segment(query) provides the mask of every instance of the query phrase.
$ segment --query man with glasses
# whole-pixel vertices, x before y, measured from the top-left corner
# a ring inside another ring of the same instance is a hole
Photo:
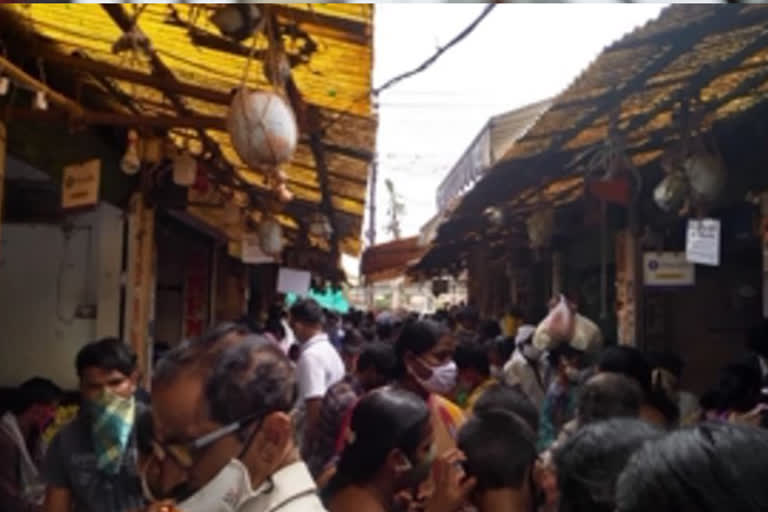
[[[157,369],[152,389],[153,417],[150,441],[141,443],[150,451],[143,464],[142,480],[145,492],[155,504],[150,510],[163,510],[157,503],[165,503],[185,512],[319,512],[324,509],[316,495],[315,485],[298,452],[291,413],[297,397],[296,382],[291,364],[282,352],[265,338],[252,335],[237,343],[226,343],[209,339],[204,345],[192,342],[170,352]]]

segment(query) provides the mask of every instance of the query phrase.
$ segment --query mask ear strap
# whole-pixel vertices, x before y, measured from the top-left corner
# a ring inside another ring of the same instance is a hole
[[[242,460],[243,457],[247,452],[250,448],[253,441],[260,430],[262,425],[265,418],[264,418],[254,423],[255,428],[248,434],[242,448],[236,457],[238,460]]]

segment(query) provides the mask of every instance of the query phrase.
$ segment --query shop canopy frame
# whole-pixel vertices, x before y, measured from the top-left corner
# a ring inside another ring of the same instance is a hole
[[[43,73],[71,78],[67,85],[47,84],[83,108],[77,112],[54,109],[44,112],[12,108],[7,111],[16,118],[61,119],[86,124],[149,128],[165,131],[180,145],[188,146],[194,154],[204,156],[211,180],[226,190],[241,190],[256,219],[272,200],[264,172],[246,167],[234,151],[224,125],[233,91],[240,86],[244,68],[250,62],[245,85],[252,89],[271,89],[264,70],[269,40],[262,31],[239,42],[221,35],[209,17],[225,5],[182,4],[110,5],[76,4],[7,4],[0,6],[0,25],[8,58],[35,76]],[[371,103],[373,5],[258,5],[263,17],[268,18],[293,67],[286,90],[298,120],[301,138],[295,157],[283,167],[295,199],[287,204],[279,219],[288,229],[305,231],[313,213],[325,213],[334,230],[328,249],[358,255],[368,176],[374,150],[377,122]],[[217,216],[204,219],[217,224]],[[208,216],[202,209],[195,214]],[[92,109],[107,104],[109,108]]]
[[[492,206],[507,210],[528,196],[528,203],[565,178],[583,177],[585,164],[589,155],[602,148],[612,128],[625,140],[627,154],[639,169],[657,164],[665,148],[680,141],[679,120],[682,104],[694,99],[705,131],[758,107],[768,100],[768,5],[674,5],[664,9],[658,18],[640,27],[606,48],[597,58],[554,102],[535,124],[462,200],[447,221],[440,226],[435,242],[425,257],[432,261],[456,261],[456,241],[475,239],[489,227],[483,212]],[[423,258],[416,269],[433,274],[442,271]],[[437,256],[442,251],[452,252],[453,258]]]

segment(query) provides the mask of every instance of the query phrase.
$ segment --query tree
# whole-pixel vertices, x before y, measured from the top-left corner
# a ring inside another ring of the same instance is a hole
[[[385,179],[385,184],[387,188],[389,196],[388,207],[387,214],[389,218],[389,222],[386,227],[386,231],[390,233],[396,239],[401,239],[401,231],[400,220],[406,211],[405,204],[402,199],[402,198],[395,190],[393,182],[389,179]]]

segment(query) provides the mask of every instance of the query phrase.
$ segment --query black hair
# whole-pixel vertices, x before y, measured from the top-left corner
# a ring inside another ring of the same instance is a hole
[[[230,344],[223,342],[230,340],[230,335],[245,336],[250,332],[242,323],[225,322],[210,329],[197,338],[185,340],[165,354],[158,362],[153,374],[153,383],[162,383],[173,380],[182,369],[195,365],[208,370],[216,356]]]
[[[547,356],[549,362],[553,368],[556,368],[562,358],[577,358],[580,360],[584,359],[585,353],[573,347],[568,343],[561,343],[548,351]]]
[[[514,388],[501,384],[495,384],[487,389],[478,399],[474,406],[473,413],[480,414],[493,410],[501,410],[516,414],[519,417],[529,426],[532,431],[537,432],[539,428],[539,411],[530,399],[522,392]]]
[[[480,326],[478,330],[478,339],[482,342],[486,342],[494,339],[501,335],[502,331],[500,327],[498,322],[494,320],[485,320]]]
[[[361,399],[353,411],[349,427],[349,438],[337,465],[335,474],[324,491],[323,496],[326,500],[342,489],[350,485],[366,483],[380,470],[393,449],[399,449],[407,456],[412,457],[423,440],[431,419],[430,413],[425,401],[411,392],[388,387],[370,392]]]
[[[390,341],[394,334],[395,329],[393,323],[390,321],[380,321],[376,323],[375,329],[376,331],[376,336],[379,341]]]
[[[95,367],[110,371],[118,371],[126,376],[132,375],[137,370],[137,357],[131,348],[120,340],[115,338],[105,338],[88,344],[79,351],[76,358],[76,368],[78,377],[82,378],[86,369]]]
[[[726,423],[708,423],[674,432],[645,446],[634,454],[619,478],[616,495],[616,512],[719,512],[727,510],[733,512],[755,512],[768,510],[768,431]]]
[[[224,348],[217,356],[206,382],[205,391],[211,419],[223,425],[235,422],[252,415],[263,417],[274,412],[289,412],[293,407],[298,395],[295,373],[289,361],[282,351],[264,337],[252,335],[241,342]]]
[[[459,431],[458,440],[458,447],[464,454],[466,458],[464,465],[467,474],[477,479],[477,490],[481,491],[508,488],[521,488],[527,479],[537,456],[534,433],[522,419],[507,411],[496,409],[474,414]]]
[[[722,370],[718,386],[718,395],[719,399],[718,408],[722,410],[734,410],[740,412],[745,412],[750,410],[758,404],[760,398],[761,380],[760,369],[747,364],[735,363],[727,366]]]
[[[282,340],[286,335],[286,331],[281,318],[278,316],[269,316],[265,324],[264,331],[271,334],[278,340]]]
[[[290,309],[290,315],[293,320],[304,324],[318,326],[322,325],[324,321],[324,317],[322,308],[314,299],[308,298],[304,298],[295,302]]]
[[[364,371],[372,367],[379,374],[390,380],[395,378],[396,359],[393,348],[389,345],[385,343],[373,343],[365,345],[357,361],[357,367],[358,371]]]
[[[362,336],[358,330],[352,328],[346,330],[341,340],[342,351],[348,354],[358,354],[362,351],[364,343]]]
[[[682,375],[684,367],[684,363],[679,355],[671,352],[658,352],[650,355],[650,359],[654,368],[660,368],[669,371],[679,379]]]
[[[577,417],[580,427],[596,421],[622,417],[637,417],[644,399],[642,389],[635,381],[621,374],[602,372],[589,379],[582,387],[579,393],[577,407]]]
[[[610,346],[605,348],[599,356],[598,367],[601,372],[608,372],[622,374],[635,380],[646,394],[650,393],[651,389],[651,365],[641,351],[635,348],[626,346]]]
[[[496,351],[497,351],[503,361],[508,361],[512,356],[516,348],[515,339],[512,337],[498,337],[493,341],[491,343],[491,348]]]
[[[51,380],[39,377],[33,377],[20,385],[15,394],[12,400],[12,412],[18,416],[28,410],[32,405],[47,405],[57,403],[63,395],[63,391]]]
[[[459,370],[474,370],[481,375],[488,377],[490,374],[490,366],[488,350],[484,344],[472,343],[460,343],[456,349],[453,358]]]
[[[395,353],[397,361],[396,373],[398,377],[404,376],[406,372],[405,365],[405,356],[408,351],[419,357],[428,352],[437,345],[440,340],[448,331],[443,327],[433,321],[425,320],[406,323],[401,332],[395,344]]]
[[[560,498],[559,512],[613,512],[615,505],[614,501],[616,482],[620,473],[633,453],[650,441],[660,438],[662,433],[650,424],[634,419],[615,419],[608,421],[594,423],[582,428],[572,435],[554,454]]]

